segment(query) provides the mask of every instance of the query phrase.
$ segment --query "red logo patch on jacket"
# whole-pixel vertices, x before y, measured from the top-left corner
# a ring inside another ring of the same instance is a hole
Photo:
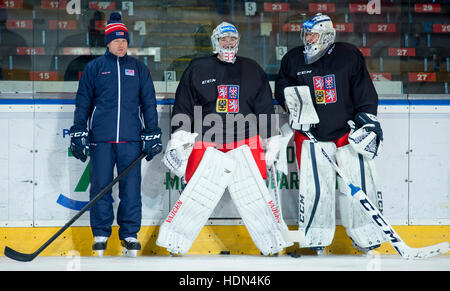
[[[216,111],[219,113],[239,113],[239,85],[218,85],[218,95],[216,107]]]
[[[314,76],[313,79],[314,85],[315,99],[317,104],[322,104],[335,103],[337,100],[337,98],[335,77],[334,73],[330,75],[323,76]]]

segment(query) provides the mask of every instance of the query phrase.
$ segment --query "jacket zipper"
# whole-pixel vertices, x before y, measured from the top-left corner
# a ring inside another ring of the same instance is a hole
[[[145,127],[142,114],[142,113],[139,105],[138,110],[139,117],[141,124],[141,130],[145,128]]]
[[[90,120],[89,128],[92,129],[93,122],[94,116],[96,110],[96,106],[95,106],[91,115]]]
[[[118,79],[118,112],[117,123],[116,142],[119,142],[119,137],[120,129],[119,131],[120,125],[120,116],[121,92],[121,87],[120,70],[119,57],[117,57],[117,61]]]

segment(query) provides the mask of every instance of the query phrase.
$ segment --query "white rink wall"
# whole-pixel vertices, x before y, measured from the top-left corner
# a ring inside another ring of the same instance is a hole
[[[32,99],[20,98],[20,93],[14,98],[0,98],[0,135],[2,139],[0,146],[0,227],[61,226],[75,213],[69,208],[86,202],[88,198],[89,184],[86,171],[88,162],[83,163],[68,154],[69,143],[68,130],[73,123],[74,99]],[[383,151],[377,159],[377,165],[382,194],[384,199],[384,213],[392,225],[450,225],[450,119],[450,100],[429,99],[413,100],[389,98],[380,98],[379,115],[385,137]],[[162,163],[160,154],[151,161],[142,163],[143,182],[142,187],[143,211],[143,225],[159,225],[179,196],[180,184],[178,180],[169,180],[170,173]],[[297,220],[298,183],[291,140],[288,156],[290,174],[280,179],[284,216],[288,224],[295,225]],[[227,225],[242,224],[238,214],[226,191],[208,224]],[[163,145],[167,144],[169,134],[170,100],[158,99],[159,122],[163,132]],[[74,225],[89,226],[89,217],[87,212]],[[114,204],[117,208],[117,185],[113,190]],[[72,92],[71,86],[58,90]]]

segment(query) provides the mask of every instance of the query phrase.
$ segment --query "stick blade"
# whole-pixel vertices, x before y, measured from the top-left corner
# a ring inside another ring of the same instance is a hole
[[[438,255],[447,253],[450,249],[450,245],[449,242],[443,242],[441,243],[421,248],[413,249],[415,253],[411,254],[410,258],[415,259],[424,259]]]
[[[12,259],[17,261],[28,262],[33,260],[36,256],[36,254],[35,253],[31,254],[26,254],[18,252],[6,246],[4,250],[4,252],[5,256]]]

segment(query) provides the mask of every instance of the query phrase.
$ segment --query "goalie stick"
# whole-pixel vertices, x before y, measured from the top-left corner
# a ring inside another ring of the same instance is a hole
[[[34,252],[30,254],[27,254],[16,251],[6,246],[4,250],[5,256],[18,261],[27,262],[32,261],[36,257],[69,227],[83,214],[105,194],[137,164],[146,156],[146,153],[141,153],[141,155],[134,161],[119,175],[98,194],[87,204],[71,219],[40,247]]]
[[[283,215],[282,212],[282,203],[281,196],[279,191],[278,186],[276,175],[277,170],[276,169],[275,161],[274,163],[270,169],[271,173],[272,182],[273,182],[275,198],[277,206],[279,212],[280,220],[284,221]],[[293,242],[298,242],[301,244],[304,240],[304,232],[299,230],[295,231],[296,230],[282,229],[282,233],[283,237],[286,241]]]
[[[350,198],[358,200],[358,204],[362,210],[381,230],[389,240],[394,249],[405,259],[423,259],[448,252],[450,248],[449,242],[445,242],[421,248],[415,248],[409,247],[387,221],[379,210],[373,204],[368,198],[366,194],[357,186],[353,185],[337,165],[320,145],[316,138],[308,131],[304,131],[308,138],[314,143],[318,145],[322,153],[345,183],[351,189]],[[347,191],[346,195],[349,195]]]

